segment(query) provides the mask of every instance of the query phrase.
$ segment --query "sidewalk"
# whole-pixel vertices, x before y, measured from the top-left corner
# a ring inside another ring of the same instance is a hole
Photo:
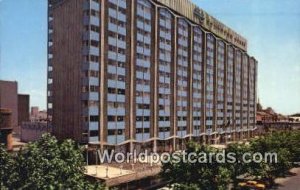
[[[291,175],[293,176],[283,178],[279,178],[275,180],[275,183],[278,184],[277,188],[274,189],[279,190],[300,190],[300,168],[294,168],[289,171],[295,175]]]

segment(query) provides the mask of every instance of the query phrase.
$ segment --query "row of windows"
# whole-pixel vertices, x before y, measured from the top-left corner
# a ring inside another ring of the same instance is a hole
[[[93,25],[86,25],[85,28],[86,31],[91,31],[95,32],[100,33],[100,29],[99,26]]]
[[[119,40],[124,41],[126,40],[126,36],[115,32],[109,31],[108,34],[109,37],[115,38]]]
[[[125,89],[110,88],[108,88],[108,93],[113,94],[125,95]]]
[[[109,4],[109,8],[110,8],[119,12],[123,14],[126,14],[126,9],[122,7],[121,7],[116,4],[110,2]]]
[[[126,51],[125,49],[119,47],[119,48],[115,46],[109,45],[109,50],[113,52],[118,52],[120,54],[125,55]]]
[[[99,92],[99,86],[95,86],[92,85],[88,86],[82,86],[82,91],[83,93],[88,92]]]
[[[90,10],[85,10],[84,13],[84,15],[89,16],[94,16],[99,17],[100,14],[99,11],[97,11],[93,9],[88,9]]]

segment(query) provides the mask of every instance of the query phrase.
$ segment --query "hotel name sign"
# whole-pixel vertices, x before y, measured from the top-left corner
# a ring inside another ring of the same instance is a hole
[[[201,25],[206,30],[211,32],[220,38],[224,39],[225,41],[229,42],[245,51],[247,51],[247,40],[243,37],[228,27],[198,7],[189,0],[152,0],[163,4],[168,7],[172,10],[178,13],[192,21],[197,24]]]
[[[235,32],[216,19],[206,13],[202,10],[200,8],[196,7],[194,10],[194,16],[203,27],[212,32],[218,36],[224,39],[242,49],[246,51],[247,49],[247,40],[245,39]]]

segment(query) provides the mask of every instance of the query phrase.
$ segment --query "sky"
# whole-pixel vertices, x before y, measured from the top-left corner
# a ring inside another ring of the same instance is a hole
[[[300,111],[300,0],[295,0],[191,0],[196,4],[210,14],[243,36],[248,39],[248,53],[259,61],[258,76],[258,97],[263,107],[271,107],[276,111],[285,114],[292,114]],[[19,87],[19,93],[31,94],[31,106],[38,106],[43,109],[46,108],[46,90],[47,46],[46,42],[47,38],[47,0],[0,0],[0,80],[7,80],[18,81]]]

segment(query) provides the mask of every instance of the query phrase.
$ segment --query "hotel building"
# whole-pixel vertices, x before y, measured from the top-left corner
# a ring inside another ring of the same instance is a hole
[[[216,143],[249,138],[255,129],[257,72],[257,61],[247,54],[247,40],[195,5],[187,0],[48,0],[48,115],[52,118],[53,132],[60,139],[71,138],[79,142],[97,145],[102,148],[113,148],[119,151],[128,151],[146,149],[153,151],[172,151],[184,148],[187,141],[194,140],[200,143]]]

